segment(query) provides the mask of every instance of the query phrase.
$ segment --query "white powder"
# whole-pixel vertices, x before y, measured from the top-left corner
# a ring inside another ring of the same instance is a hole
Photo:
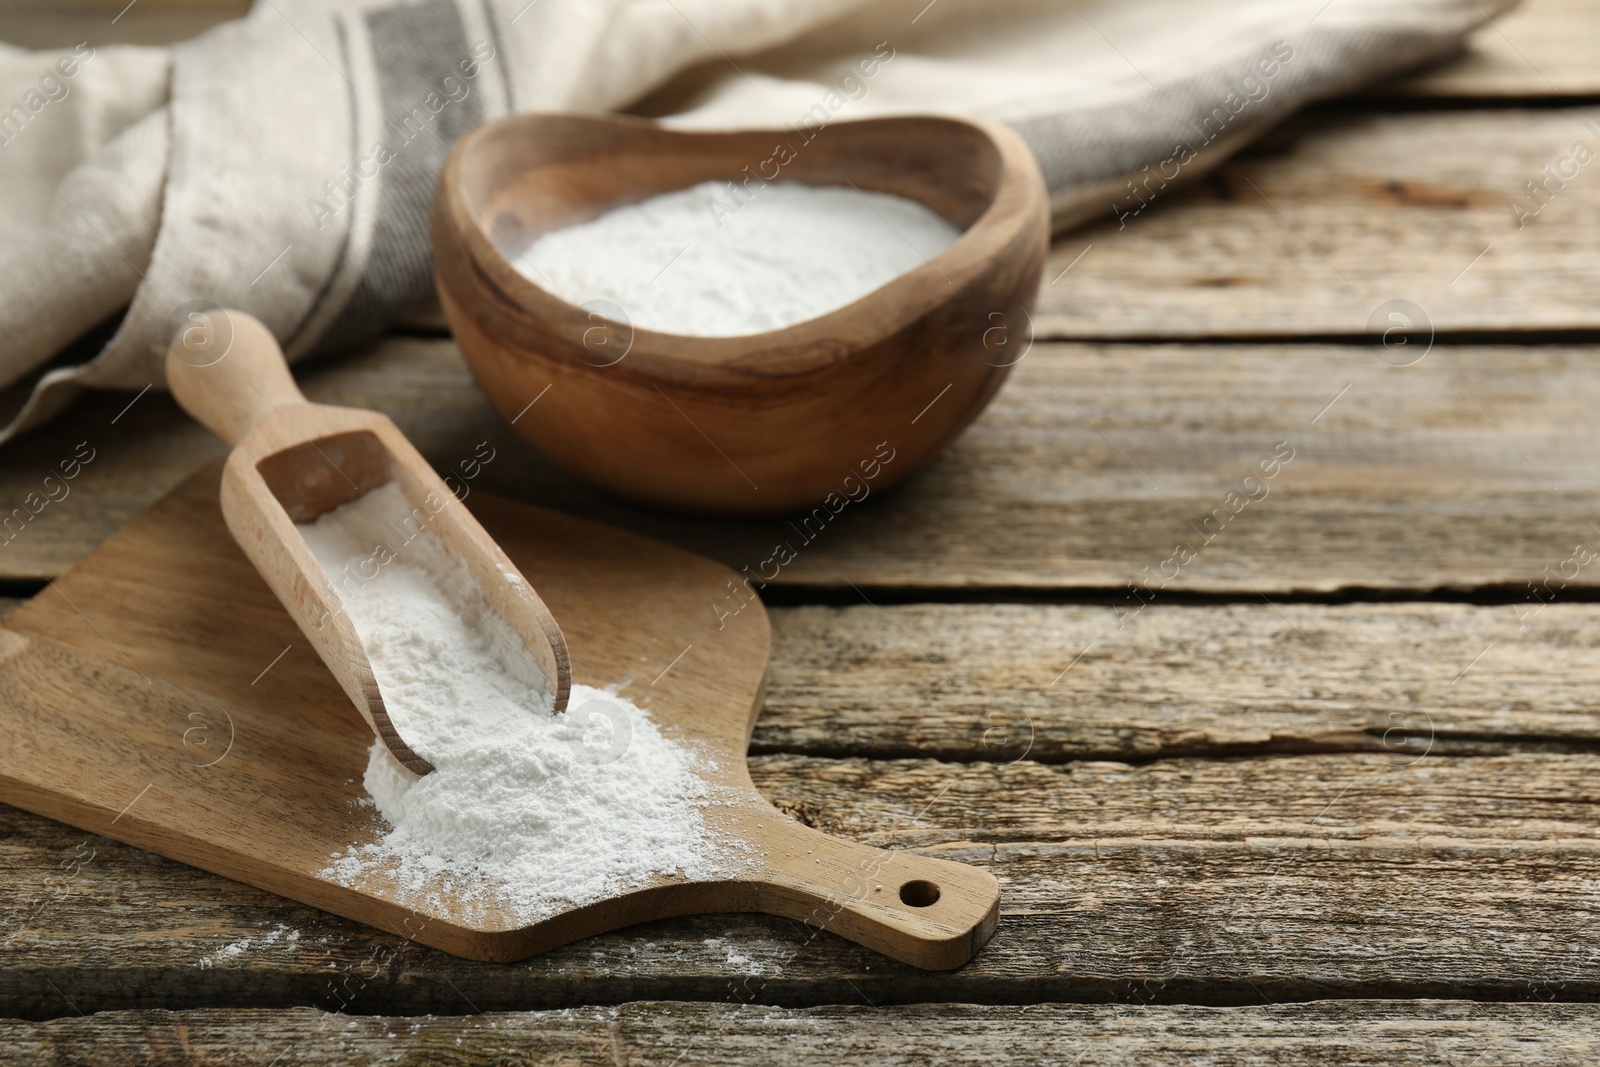
[[[335,855],[326,874],[349,886],[380,869],[397,877],[404,903],[504,908],[525,923],[643,885],[662,872],[704,877],[718,852],[701,819],[706,786],[695,773],[696,759],[685,747],[663,736],[644,709],[615,694],[575,683],[567,713],[556,715],[530,653],[486,606],[480,589],[430,532],[402,525],[411,507],[393,482],[298,528],[336,587],[367,652],[386,707],[401,736],[436,768],[419,781],[374,740],[363,783],[389,828],[378,843]]]
[[[610,301],[634,327],[696,336],[731,336],[780,329],[846,306],[936,255],[956,240],[960,231],[925,205],[902,197],[843,186],[812,186],[788,181],[752,186],[742,207],[724,184],[709,182],[614,209],[589,222],[543,235],[514,262],[519,272],[564,300],[618,319],[617,310],[590,301]]]
[[[259,938],[245,938],[229,943],[212,954],[200,957],[196,965],[201,969],[213,968],[218,964],[236,959],[252,948],[267,948],[282,942],[286,945],[294,945],[300,939],[300,931],[291,929],[284,924],[277,924],[271,931]]]

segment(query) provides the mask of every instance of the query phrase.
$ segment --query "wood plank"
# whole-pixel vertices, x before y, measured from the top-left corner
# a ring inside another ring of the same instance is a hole
[[[1556,1065],[1594,1059],[1600,1008],[1594,1005],[1365,1000],[1233,1007],[1044,1004],[1025,1007],[951,1004],[882,1007],[835,1005],[804,1009],[651,1001],[562,1011],[415,1018],[329,1014],[306,1008],[277,1011],[221,1010],[127,1012],[40,1022],[0,1021],[0,1057],[17,1062],[122,1065],[135,1060],[179,1064],[270,1065],[287,1052],[298,1065],[411,1062],[460,1065],[547,1062],[670,1066],[679,1063],[730,1065],[890,1065],[926,1057],[941,1064],[987,1067],[995,1062],[1079,1062],[1101,1066],[1188,1062],[1265,1067],[1324,1064],[1469,1063]]]
[[[753,1001],[779,1004],[1116,1000],[1236,1004],[1338,997],[1441,997],[1502,1000],[1600,999],[1600,941],[1594,935],[1600,867],[1592,820],[1600,756],[1522,751],[1483,759],[1370,754],[1054,766],[817,760],[788,754],[752,760],[758,786],[794,814],[856,833],[871,846],[899,846],[988,867],[1003,883],[1000,930],[970,965],[950,973],[917,972],[837,937],[785,921],[744,915],[667,920],[586,940],[515,965],[468,962],[11,809],[0,809],[0,870],[12,893],[0,968],[0,1014],[36,1018],[63,1015],[62,993],[83,1013],[114,1009],[308,1005],[366,1013],[413,1014],[558,1007],[646,999]]]
[[[1594,61],[1593,41],[1600,38],[1600,9],[1590,0],[1524,0],[1516,9],[1489,20],[1469,39],[1464,55],[1397,82],[1375,88],[1368,96],[1383,97],[1468,99],[1485,101],[1514,100],[1519,98],[1592,97],[1600,93],[1600,71]]]
[[[54,577],[200,467],[227,453],[224,444],[184,414],[167,394],[154,389],[146,393],[91,393],[48,426],[8,445],[0,471],[0,519],[12,519],[0,532],[0,579],[37,580]],[[497,421],[455,353],[425,354],[404,342],[385,359],[376,350],[342,363],[324,362],[304,376],[306,393],[316,401],[374,407],[389,412],[404,412],[404,430],[415,440],[435,445],[434,464],[451,470],[453,462],[472,459],[472,449],[442,461],[437,458],[439,448],[493,426]]]
[[[1547,753],[1533,751],[1469,758],[1324,754],[1235,760],[1173,759],[1132,766],[1111,760],[1049,765],[1026,760],[1011,764],[956,764],[932,760],[821,759],[793,754],[762,756],[758,783],[775,801],[795,809],[818,828],[878,847],[942,850],[980,844],[1007,850],[1026,844],[1081,844],[1221,847],[1315,841],[1318,846],[1350,845],[1380,852],[1393,845],[1471,849],[1484,843],[1566,846],[1594,836],[1584,828],[1600,788],[1586,779],[1600,760],[1594,753]]]
[[[1068,590],[1127,598],[1127,583],[1161,573],[1180,542],[1198,551],[1160,591],[1241,594],[1525,586],[1569,558],[1578,542],[1600,545],[1592,503],[1600,472],[1589,460],[1600,441],[1591,413],[1600,405],[1600,367],[1590,346],[1435,347],[1413,366],[1393,367],[1362,345],[1035,345],[989,410],[935,465],[903,487],[850,506],[809,540],[785,519],[726,522],[674,518],[614,503],[549,466],[494,415],[449,342],[396,338],[346,360],[322,362],[303,375],[311,399],[384,410],[453,485],[491,491],[656,536],[759,574],[780,541],[797,549],[775,583],[815,588],[879,587]],[[0,533],[0,579],[41,580],[64,569],[222,448],[162,395],[150,393],[116,421],[128,395],[93,396],[48,427],[9,446],[0,471],[0,518],[43,499],[43,479],[85,442],[96,452],[59,503],[47,503],[20,529]],[[1293,459],[1225,524],[1214,516],[1249,472],[1287,440]],[[1599,566],[1569,574],[1573,588],[1594,588]],[[486,440],[494,458],[476,461]]]
[[[1256,605],[1149,606],[1125,626],[1104,606],[954,605],[786,609],[772,612],[775,649],[764,708],[752,741],[756,751],[887,758],[922,756],[956,760],[1148,759],[1173,756],[1325,751],[1474,752],[1505,738],[1589,746],[1600,739],[1600,605],[1473,606],[1450,604]]]
[[[222,21],[243,17],[250,10],[250,0],[141,0],[135,5],[123,0],[70,0],[57,4],[44,0],[9,0],[0,6],[0,41],[27,48],[53,50],[86,41],[97,47],[105,45],[162,45],[189,39]]]
[[[1422,310],[1411,314],[1438,332],[1595,330],[1600,324],[1592,294],[1600,269],[1600,253],[1586,237],[1600,224],[1600,163],[1563,162],[1580,142],[1600,155],[1600,108],[1582,107],[1546,110],[1302,116],[1194,185],[1128,195],[1118,205],[1121,213],[1058,240],[1045,269],[1035,324],[1037,336],[1054,338],[1359,336],[1382,331],[1368,325],[1376,310],[1392,301],[1407,300]],[[1564,169],[1541,202],[1527,197],[1524,183],[1542,180],[1545,166]],[[1514,204],[1531,214],[1519,221]]]

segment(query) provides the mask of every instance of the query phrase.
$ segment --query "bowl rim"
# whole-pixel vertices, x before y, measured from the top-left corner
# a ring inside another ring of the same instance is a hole
[[[897,333],[960,294],[1031,226],[1048,226],[1048,196],[1035,157],[1020,136],[1008,127],[990,120],[940,114],[910,113],[830,123],[829,127],[861,127],[932,123],[958,126],[979,132],[996,151],[999,174],[994,193],[979,213],[948,247],[847,304],[786,327],[749,334],[710,336],[665,332],[601,317],[608,324],[632,331],[626,358],[634,370],[670,378],[706,379],[707,374],[747,362],[759,352],[762,378],[808,373],[847,358]],[[437,186],[436,226],[444,225],[458,242],[472,278],[453,281],[478,286],[480,298],[499,302],[515,317],[533,317],[547,325],[565,322],[576,328],[597,314],[556,295],[516,269],[478,221],[487,217],[462,190],[461,170],[492,138],[531,134],[539,125],[553,121],[590,123],[637,130],[686,142],[792,134],[787,130],[753,127],[722,130],[681,130],[638,117],[557,112],[521,112],[482,123],[458,139],[446,161]],[[435,249],[435,276],[442,296],[451,287]],[[543,358],[562,360],[560,353],[544,352]]]

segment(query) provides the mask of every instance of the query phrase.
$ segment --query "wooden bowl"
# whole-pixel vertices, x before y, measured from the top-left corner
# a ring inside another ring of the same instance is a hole
[[[819,131],[678,132],[632,118],[520,113],[477,127],[455,144],[436,189],[432,228],[436,282],[448,320],[467,362],[497,410],[543,453],[578,477],[633,501],[684,511],[725,514],[775,514],[822,508],[835,515],[847,503],[912,475],[977,416],[1027,349],[1031,310],[1048,244],[1048,194],[1031,152],[1015,133],[995,123],[911,116],[832,124]],[[509,262],[545,232],[586,221],[615,206],[710,180],[744,182],[755,191],[764,177],[893,193],[920,201],[965,232],[945,251],[843,308],[783,329],[735,337],[691,337],[632,327],[614,305],[580,307],[555,296],[518,272]]]

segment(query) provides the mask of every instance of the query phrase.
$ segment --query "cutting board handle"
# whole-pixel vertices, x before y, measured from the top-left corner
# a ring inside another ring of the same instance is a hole
[[[166,355],[166,375],[170,390],[185,411],[231,445],[237,445],[266,413],[278,407],[306,402],[296,385],[276,339],[259,320],[242,311],[218,309],[191,313],[187,322],[176,331]]]
[[[929,969],[950,969],[966,963],[994,932],[998,921],[999,883],[984,869],[893,848],[877,848],[831,836],[794,821],[773,808],[748,830],[766,869],[761,879],[759,910],[798,920],[841,935],[908,964]]]

